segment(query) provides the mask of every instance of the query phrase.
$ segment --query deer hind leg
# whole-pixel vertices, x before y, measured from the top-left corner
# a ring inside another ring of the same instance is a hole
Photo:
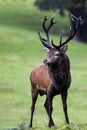
[[[38,94],[38,90],[34,87],[32,87],[36,89],[32,89],[32,100],[31,111],[31,115],[29,127],[31,128],[32,126],[33,116],[35,108],[35,105],[37,100]]]
[[[67,90],[66,90],[61,93],[61,94],[63,106],[64,113],[65,115],[66,123],[70,124],[69,123],[69,120],[67,110],[67,93],[68,95]]]

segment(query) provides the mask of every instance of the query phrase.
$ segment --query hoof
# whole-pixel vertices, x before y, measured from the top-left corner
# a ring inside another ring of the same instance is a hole
[[[49,123],[48,126],[48,127],[52,127],[56,125],[52,122],[53,123]]]
[[[33,128],[30,126],[26,126],[25,130],[31,130]]]
[[[28,128],[32,128],[32,125],[29,125]]]

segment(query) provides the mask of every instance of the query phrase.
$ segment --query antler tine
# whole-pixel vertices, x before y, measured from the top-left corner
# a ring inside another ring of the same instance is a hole
[[[62,44],[61,46],[63,46],[67,43],[74,37],[78,30],[79,26],[81,22],[81,16],[78,18],[71,14],[71,19],[74,23],[75,21],[75,24],[73,24],[73,30],[74,30],[73,32],[71,26],[70,29],[70,34],[67,40],[63,43]]]
[[[47,20],[47,16],[44,16],[44,18],[42,22],[42,25],[45,32],[47,29],[45,24]]]
[[[81,20],[81,16],[78,18],[73,15],[71,15],[71,19],[72,21],[72,18],[74,23],[76,19],[76,23],[74,24],[73,25],[73,30],[74,30],[73,32],[71,26],[70,28],[70,34],[67,40],[63,43],[62,44],[60,47],[65,45],[67,43],[74,37],[78,30]]]
[[[48,27],[46,27],[47,16],[45,16],[43,21],[42,24],[44,30],[46,34],[46,38],[45,41],[47,38],[47,42],[50,47],[51,45],[51,43],[49,37],[49,32],[51,28],[56,22],[52,21],[54,20],[54,16],[51,18],[50,23]]]
[[[73,32],[71,26],[70,29],[70,34],[66,41],[62,43],[62,35],[61,35],[60,40],[60,44],[61,45],[57,46],[53,44],[52,45],[58,49],[59,49],[65,45],[72,39],[73,39],[73,38],[77,32],[80,24],[81,22],[81,16],[78,18],[71,14],[71,19],[74,23],[73,26],[73,30],[74,30]]]
[[[52,17],[51,18],[50,23],[47,29],[49,31],[52,26],[58,22],[56,20],[55,22],[53,21],[55,16],[54,16]]]
[[[60,34],[60,47],[62,44],[62,31]]]
[[[52,46],[53,46],[58,49],[60,49],[60,47],[62,44],[62,33],[60,33],[60,42],[59,46],[58,46],[53,43],[53,39],[51,40]]]
[[[51,49],[51,46],[48,45],[46,39],[42,38],[40,32],[38,30],[38,33],[40,40],[44,46],[50,49]]]

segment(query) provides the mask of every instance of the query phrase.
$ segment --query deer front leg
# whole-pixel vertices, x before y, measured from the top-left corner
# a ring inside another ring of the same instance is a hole
[[[49,118],[49,105],[47,97],[44,105],[44,106],[46,110],[48,116]],[[51,123],[52,124],[54,125],[54,123],[52,117],[51,116],[51,121],[49,122],[52,122],[48,124],[49,128]]]
[[[47,100],[48,108],[48,112],[49,120],[48,127],[50,127],[54,126],[54,123],[52,117],[52,113],[53,109],[52,105],[53,97],[53,93],[50,93],[53,91],[48,91],[47,96]],[[50,87],[50,89],[51,89],[51,88]]]
[[[68,93],[66,89],[65,91],[62,92],[61,95],[63,106],[64,113],[65,115],[66,123],[70,124],[69,123],[69,120],[67,110],[67,97]]]

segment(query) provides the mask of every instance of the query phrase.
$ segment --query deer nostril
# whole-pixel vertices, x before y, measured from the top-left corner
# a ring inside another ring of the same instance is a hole
[[[47,63],[47,59],[44,59],[43,62],[45,65]]]

